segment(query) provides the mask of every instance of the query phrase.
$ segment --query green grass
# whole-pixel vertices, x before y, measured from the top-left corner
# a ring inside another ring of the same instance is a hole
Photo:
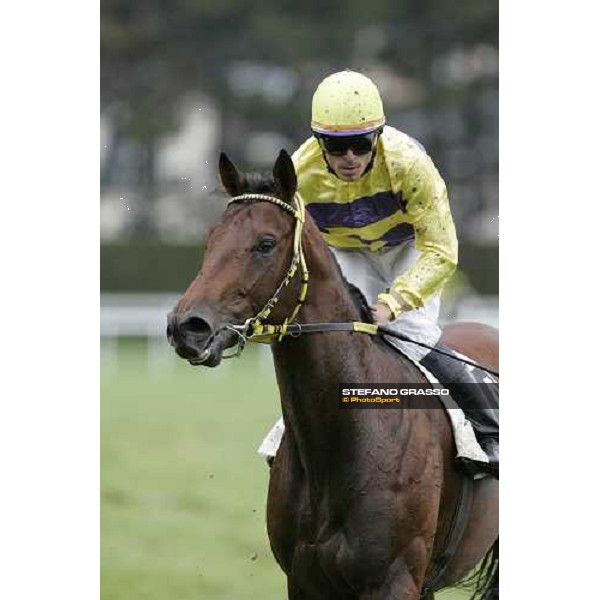
[[[271,555],[265,525],[265,505],[269,471],[255,450],[280,413],[272,365],[252,346],[241,359],[227,361],[216,370],[194,368],[177,359],[149,367],[142,343],[128,343],[119,345],[118,365],[102,367],[101,387],[101,500],[101,598],[107,600],[286,600],[285,579]],[[436,596],[441,600],[458,600],[466,597],[463,593],[447,592]]]

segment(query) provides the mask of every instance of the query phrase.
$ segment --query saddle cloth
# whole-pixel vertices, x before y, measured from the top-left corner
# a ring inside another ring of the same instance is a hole
[[[457,458],[463,458],[479,462],[490,462],[477,440],[472,426],[462,410],[450,395],[438,396],[446,411],[450,420],[457,452]],[[274,457],[279,447],[285,428],[282,417],[280,418],[266,436],[257,450],[258,454],[265,460]],[[406,355],[423,374],[431,384],[437,387],[441,385],[434,375],[416,360]],[[457,356],[464,357],[460,354],[455,352]]]
[[[489,462],[489,458],[481,447],[475,435],[472,425],[454,399],[449,395],[439,395],[440,401],[446,410],[450,420],[457,452],[457,458],[463,458],[479,462]],[[441,385],[434,375],[420,363],[409,357],[411,361],[423,374],[431,384],[438,387]],[[454,351],[455,356],[471,360],[455,351]]]

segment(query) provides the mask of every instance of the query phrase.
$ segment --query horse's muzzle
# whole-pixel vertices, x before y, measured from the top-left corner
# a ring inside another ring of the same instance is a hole
[[[232,335],[228,332],[224,332],[198,313],[188,312],[180,314],[175,310],[169,314],[166,334],[169,342],[179,356],[187,360],[193,365],[200,365],[212,367],[217,366],[221,361],[224,349],[230,345]]]

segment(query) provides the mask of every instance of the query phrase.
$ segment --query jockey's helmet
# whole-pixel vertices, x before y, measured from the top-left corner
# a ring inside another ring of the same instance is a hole
[[[315,134],[329,136],[355,136],[373,132],[382,128],[385,123],[385,116],[381,99],[378,89],[371,79],[355,71],[345,70],[331,75],[324,79],[319,85],[313,96],[311,128]]]

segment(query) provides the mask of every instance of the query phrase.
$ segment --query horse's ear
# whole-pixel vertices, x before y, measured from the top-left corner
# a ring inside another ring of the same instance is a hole
[[[224,152],[221,152],[219,159],[219,171],[221,180],[223,185],[226,190],[232,197],[241,195],[243,191],[243,178],[234,165]]]
[[[291,203],[297,189],[297,178],[292,160],[286,150],[282,149],[274,165],[273,172],[275,187],[281,198],[287,202]]]

